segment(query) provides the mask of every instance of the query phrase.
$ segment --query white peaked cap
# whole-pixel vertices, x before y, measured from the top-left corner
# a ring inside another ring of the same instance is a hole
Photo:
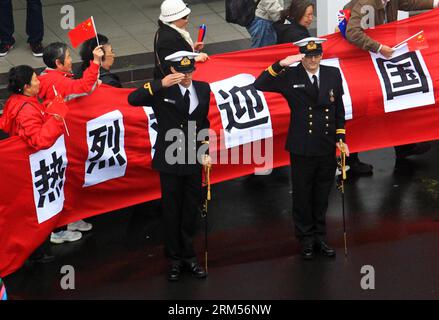
[[[176,62],[180,61],[184,58],[187,57],[185,58],[193,59],[199,55],[199,53],[196,53],[188,51],[179,51],[165,57],[165,60],[168,61]]]
[[[308,37],[293,43],[295,45],[299,47],[302,47],[308,45],[308,43],[312,41],[316,43],[317,44],[322,44],[322,43],[327,41],[327,39],[323,38],[312,37]]]

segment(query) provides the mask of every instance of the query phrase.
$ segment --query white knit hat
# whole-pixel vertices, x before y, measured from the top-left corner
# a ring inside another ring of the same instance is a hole
[[[191,11],[187,6],[182,0],[165,0],[161,5],[161,13],[159,17],[160,20],[164,22],[172,22],[180,19],[190,14]]]

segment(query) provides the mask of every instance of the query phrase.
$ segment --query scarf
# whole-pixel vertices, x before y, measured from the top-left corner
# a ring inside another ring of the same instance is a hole
[[[194,48],[194,44],[189,32],[183,29],[179,28],[175,25],[173,23],[163,22],[163,23],[172,28],[178,32],[180,33],[184,40],[189,43],[192,48]]]

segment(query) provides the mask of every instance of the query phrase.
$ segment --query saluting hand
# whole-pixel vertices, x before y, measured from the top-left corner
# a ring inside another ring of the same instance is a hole
[[[101,60],[104,55],[104,50],[102,45],[98,46],[93,50],[93,52],[94,60],[93,61],[94,63],[99,64],[101,63]]]
[[[168,75],[161,80],[162,84],[163,87],[166,88],[170,87],[181,82],[184,78],[186,76],[182,73],[174,73]]]
[[[294,63],[302,61],[302,60],[305,56],[305,54],[300,54],[296,55],[288,56],[279,62],[281,67],[287,67]]]

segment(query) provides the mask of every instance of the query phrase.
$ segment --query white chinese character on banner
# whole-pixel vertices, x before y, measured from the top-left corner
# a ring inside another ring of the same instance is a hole
[[[87,124],[87,132],[88,158],[85,164],[85,179],[84,186],[91,186],[112,179],[124,176],[127,165],[127,159],[124,146],[124,133],[123,116],[121,112],[116,110],[89,121]]]
[[[63,208],[65,198],[64,197],[65,173],[67,165],[67,160],[64,136],[62,134],[57,140],[52,147],[42,150],[30,155],[29,158],[32,176],[34,200],[35,204],[38,222],[41,223],[51,218],[60,212]]]
[[[215,96],[220,113],[224,131],[226,149],[244,144],[273,136],[270,112],[264,96],[262,92],[255,89],[253,85],[255,77],[249,74],[240,74],[233,77],[212,83],[210,86]]]
[[[148,118],[148,130],[150,139],[151,149],[151,158],[154,158],[155,150],[155,144],[157,139],[158,129],[158,123],[152,107],[146,106],[142,108],[145,110],[144,111]]]
[[[396,50],[391,59],[386,59],[379,54],[370,53],[381,84],[384,100],[385,112],[391,112],[434,104],[435,102],[433,86],[431,76],[420,51],[408,51],[407,44]]]

